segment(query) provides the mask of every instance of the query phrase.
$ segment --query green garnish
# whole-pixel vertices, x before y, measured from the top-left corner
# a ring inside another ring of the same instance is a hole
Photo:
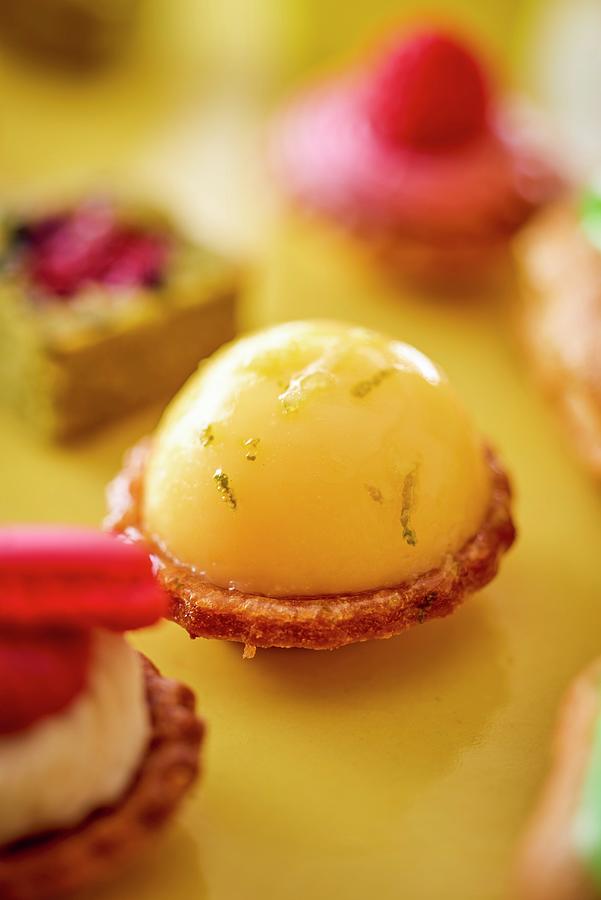
[[[213,426],[209,423],[202,431],[200,437],[201,442],[204,447],[209,445],[214,441],[215,437],[213,431]]]
[[[222,500],[231,508],[235,510],[237,507],[237,501],[230,485],[228,475],[219,468],[214,473],[213,477]]]
[[[406,475],[403,483],[402,496],[402,506],[400,518],[401,525],[403,526],[403,537],[409,546],[415,546],[417,542],[417,538],[415,532],[410,526],[410,516],[415,498],[415,487],[417,471],[417,465],[413,470]]]
[[[589,240],[597,250],[601,250],[601,194],[592,186],[585,191],[581,198],[580,205],[580,223],[583,230]]]
[[[601,818],[600,814],[601,782],[601,720],[597,711],[586,767],[580,789],[579,803],[574,813],[571,829],[571,835],[573,846],[579,858],[583,860],[586,869],[597,887],[601,884]]]
[[[258,438],[248,438],[243,442],[243,446],[248,449],[244,457],[249,461],[255,461],[257,457],[256,452],[260,439]]]
[[[369,378],[358,382],[353,385],[351,389],[351,394],[358,398],[363,398],[369,394],[373,389],[377,387],[388,377],[395,371],[394,368],[386,368],[376,372]]]
[[[379,488],[373,485],[365,484],[365,487],[369,495],[373,501],[382,504],[384,499],[383,495]]]

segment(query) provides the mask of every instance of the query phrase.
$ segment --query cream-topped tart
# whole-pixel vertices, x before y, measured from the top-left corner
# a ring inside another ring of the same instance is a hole
[[[232,638],[253,646],[334,647],[357,640],[392,635],[415,621],[448,612],[468,589],[479,586],[493,576],[499,556],[513,540],[507,483],[441,371],[417,349],[366,329],[331,321],[305,321],[276,326],[227,345],[196,373],[169,407],[152,441],[137,448],[112,488],[110,526],[149,540],[158,564],[159,578],[172,596],[171,614],[194,635]]]
[[[105,879],[131,860],[167,821],[197,775],[202,725],[194,713],[194,697],[187,687],[162,677],[152,664],[129,645],[120,632],[154,623],[165,611],[165,595],[157,585],[145,550],[90,530],[41,527],[0,528],[0,897],[10,900],[49,900]]]
[[[92,637],[86,685],[60,713],[43,716],[27,727],[0,737],[0,795],[3,801],[0,823],[0,846],[51,830],[76,826],[95,810],[118,802],[129,786],[146,751],[151,735],[150,717],[145,697],[144,672],[139,656],[121,635],[98,629]],[[78,747],[77,754],[65,752],[68,747]]]

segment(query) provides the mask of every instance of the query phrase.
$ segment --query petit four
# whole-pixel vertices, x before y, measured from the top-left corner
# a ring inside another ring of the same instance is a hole
[[[0,896],[9,900],[46,900],[106,879],[135,857],[165,824],[196,777],[203,725],[194,712],[194,696],[188,688],[168,679],[128,644],[120,632],[152,624],[166,611],[166,598],[153,576],[150,561],[144,548],[89,530],[42,527],[17,527],[0,529]]]
[[[299,206],[355,235],[372,256],[401,276],[430,280],[473,277],[489,271],[492,263],[504,258],[509,238],[533,212],[557,192],[560,182],[552,164],[544,158],[532,137],[533,125],[525,126],[495,90],[490,77],[471,49],[451,34],[427,28],[404,36],[370,65],[358,68],[309,89],[285,109],[275,125],[272,152],[274,171],[285,193]]]
[[[142,0],[52,0],[51,4],[43,0],[22,0],[16,2],[0,3],[0,35],[7,45],[37,61],[47,62],[66,68],[83,68],[94,67],[116,56],[124,47],[131,34]]]
[[[464,596],[489,582],[514,538],[508,479],[493,452],[484,444],[441,371],[415,348],[366,329],[331,321],[300,321],[273,327],[236,341],[213,356],[187,384],[167,410],[154,437],[135,448],[110,489],[108,527],[149,543],[160,581],[171,597],[171,616],[192,635],[241,641],[251,654],[256,646],[335,648],[348,643],[393,635],[430,617],[448,615]]]
[[[63,439],[146,403],[172,395],[192,372],[199,359],[233,336],[235,276],[231,265],[206,250],[191,244],[163,217],[147,209],[106,201],[90,201],[66,210],[6,221],[2,232],[0,266],[0,396],[46,435]]]
[[[601,475],[601,195],[592,187],[579,201],[567,200],[556,204],[536,218],[516,240],[516,255],[523,296],[523,307],[520,324],[524,344],[540,382],[555,404],[567,426],[567,433],[578,455],[596,476]]]

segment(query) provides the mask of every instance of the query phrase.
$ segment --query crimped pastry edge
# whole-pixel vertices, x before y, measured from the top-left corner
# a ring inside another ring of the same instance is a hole
[[[151,842],[174,811],[199,773],[199,751],[205,727],[195,713],[195,698],[191,690],[176,681],[165,678],[147,658],[141,655],[152,728],[149,746],[131,786],[118,805],[96,811],[76,827],[26,839],[0,849],[0,896],[5,900],[49,900],[106,880],[120,871]]]
[[[428,619],[450,614],[466,595],[484,586],[495,576],[501,557],[514,541],[515,531],[510,511],[511,489],[507,475],[491,449],[484,450],[491,477],[491,499],[480,529],[454,554],[449,554],[440,566],[398,586],[357,593],[307,597],[292,596],[275,598],[222,588],[204,580],[188,567],[175,562],[144,535],[140,520],[140,506],[144,468],[151,445],[150,439],[144,439],[127,453],[122,470],[108,488],[109,513],[104,526],[131,539],[148,543],[160,583],[170,596],[170,618],[181,626],[193,637],[217,638],[245,643],[245,656],[252,656],[256,647],[333,649],[355,642],[390,637]]]

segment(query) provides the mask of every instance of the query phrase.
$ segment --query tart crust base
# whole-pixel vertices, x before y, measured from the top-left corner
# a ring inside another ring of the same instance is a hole
[[[374,264],[398,282],[450,293],[481,292],[483,288],[503,282],[509,268],[508,237],[505,232],[460,238],[445,241],[397,234],[363,235],[363,244]],[[361,234],[355,234],[361,241]]]
[[[514,543],[515,531],[510,512],[511,490],[507,476],[491,451],[486,451],[492,487],[490,504],[479,531],[455,554],[450,554],[439,567],[397,586],[358,593],[317,596],[268,597],[219,587],[202,579],[187,566],[175,562],[146,538],[141,527],[140,516],[143,475],[151,444],[148,438],[134,447],[127,456],[122,471],[110,485],[108,493],[109,512],[104,527],[125,534],[130,540],[148,542],[159,580],[170,596],[170,618],[182,626],[193,637],[217,638],[245,643],[245,658],[253,657],[255,647],[334,649],[351,643],[394,636],[415,624],[450,614],[466,595],[484,586],[495,576],[501,555]]]
[[[149,660],[142,656],[152,731],[149,746],[133,783],[118,805],[96,811],[78,826],[26,839],[0,849],[0,896],[5,900],[45,900],[63,895],[111,877],[128,863],[151,841],[178,805],[199,772],[198,757],[204,726],[195,714],[194,694],[181,683],[164,678]]]

